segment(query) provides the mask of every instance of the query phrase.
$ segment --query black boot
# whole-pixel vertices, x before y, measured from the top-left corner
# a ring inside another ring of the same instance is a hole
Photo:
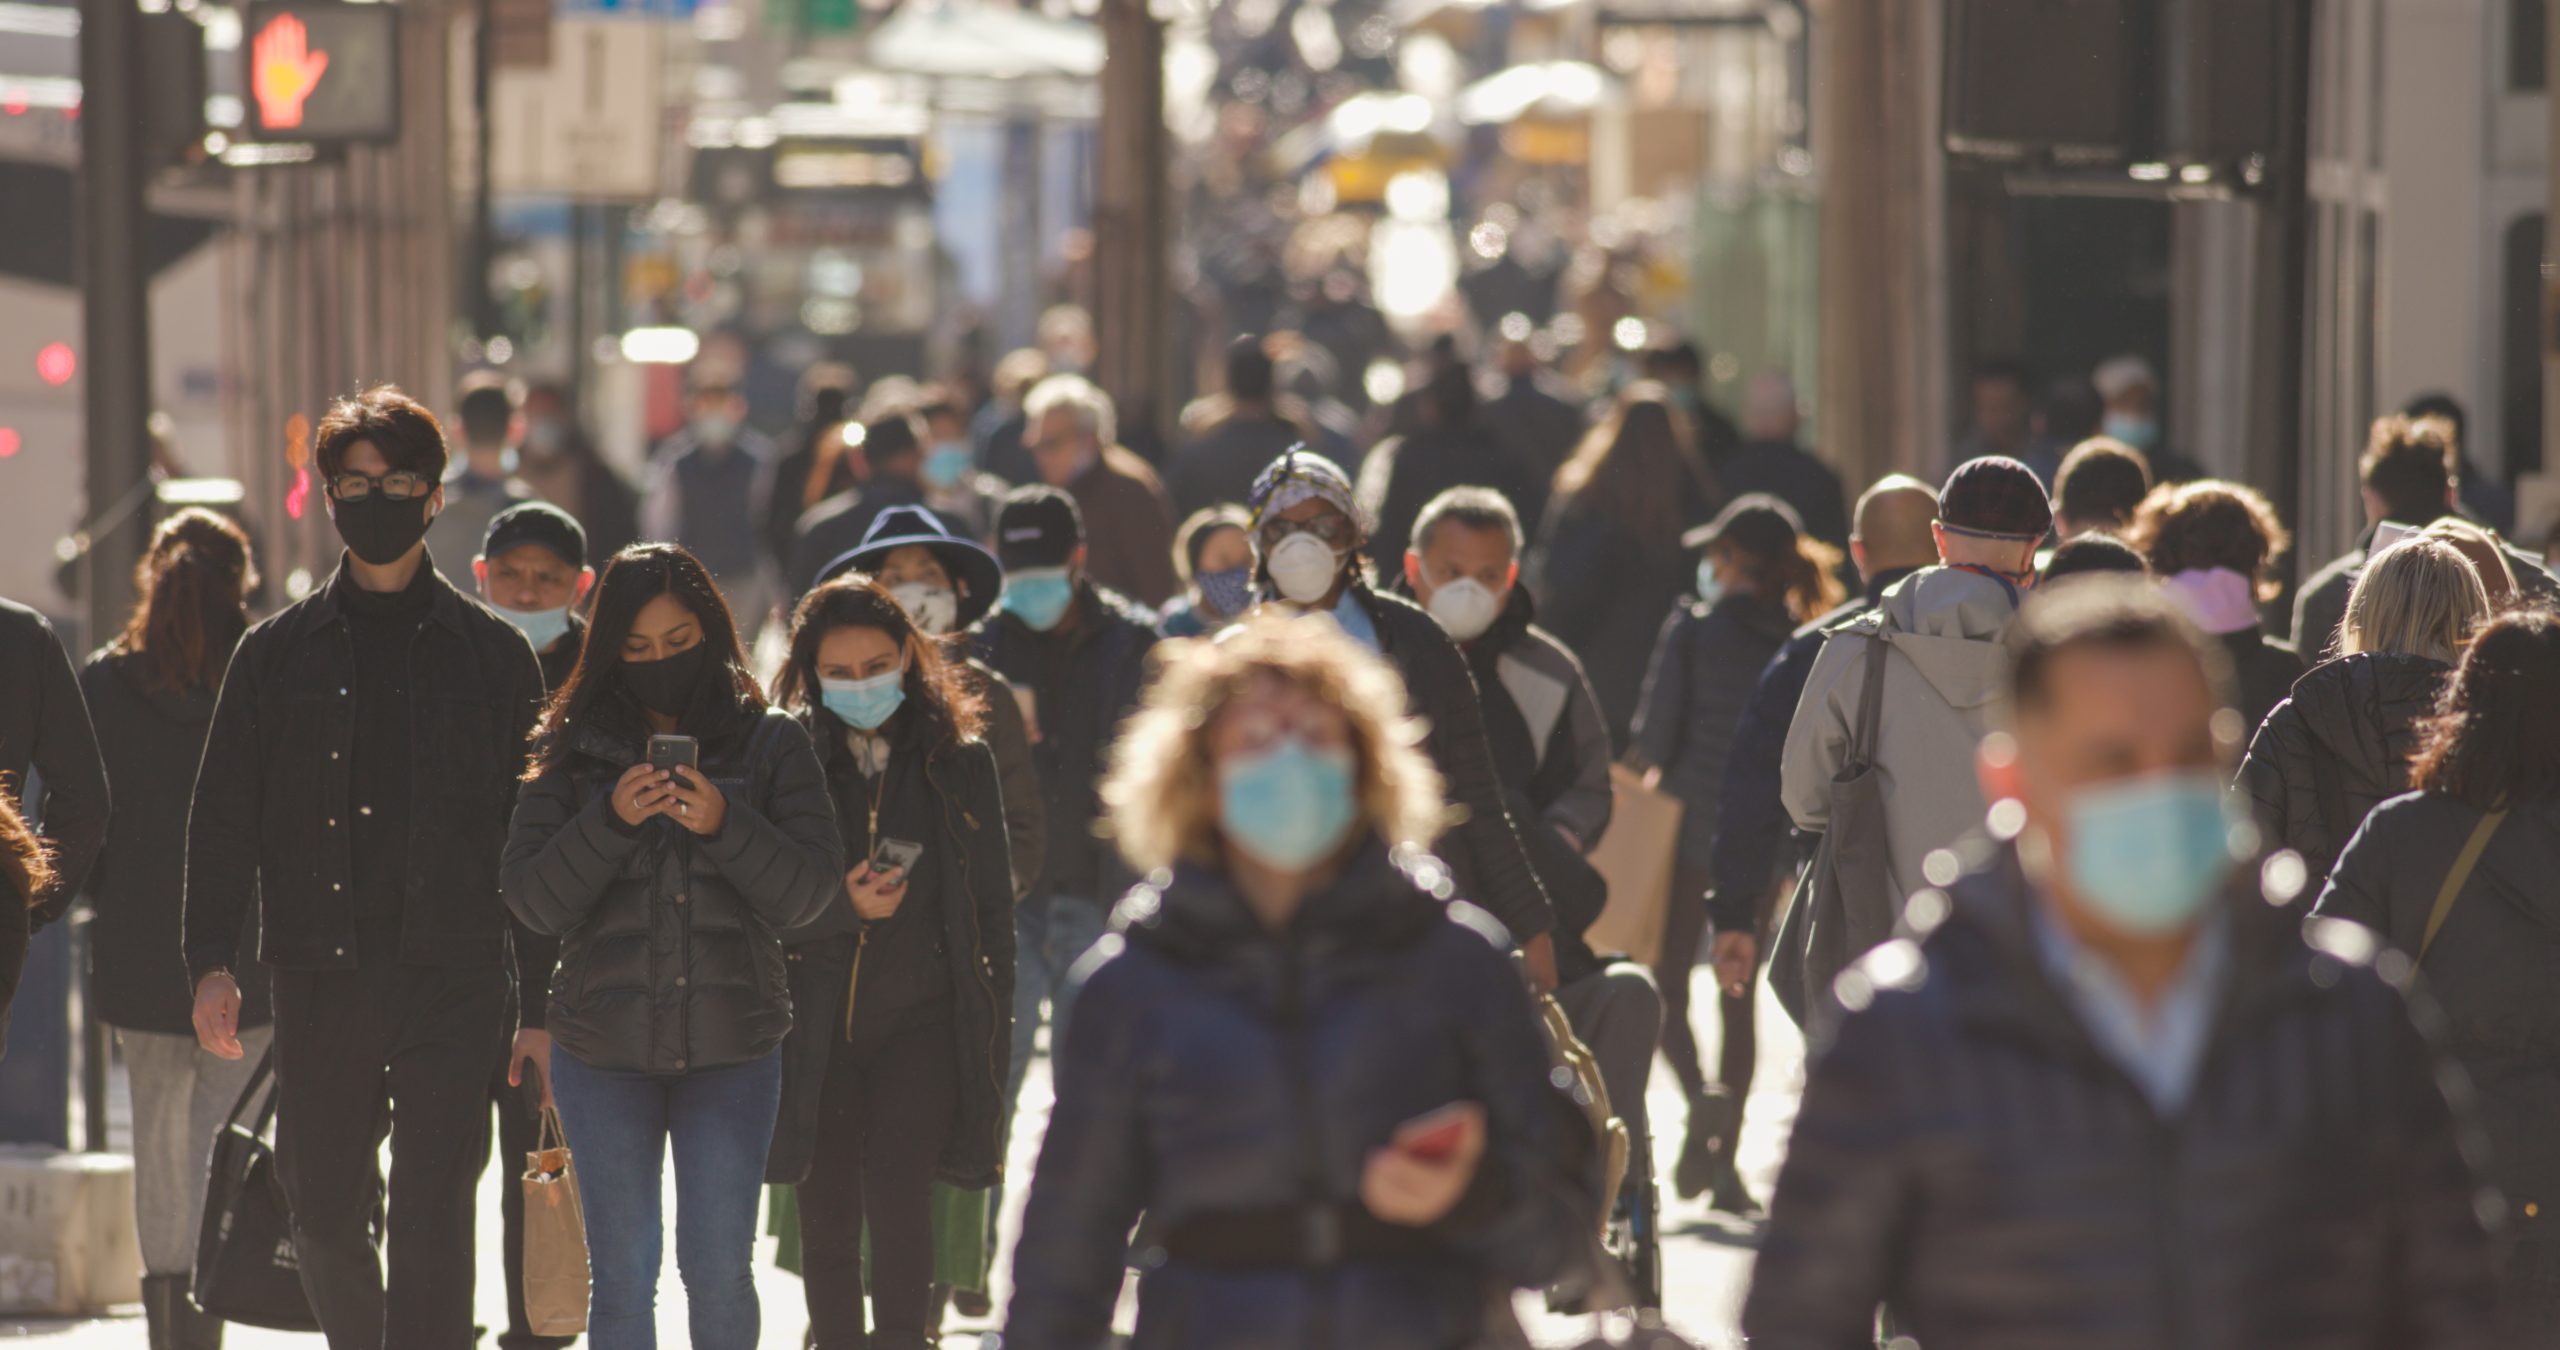
[[[174,1350],[222,1350],[225,1325],[222,1320],[200,1310],[191,1299],[191,1277],[175,1277],[176,1283],[172,1299],[170,1323]]]
[[[1723,1174],[1731,1172],[1733,1146],[1740,1119],[1740,1101],[1720,1085],[1711,1085],[1690,1100],[1686,1136],[1672,1175],[1676,1192],[1682,1200],[1694,1199],[1717,1185]]]

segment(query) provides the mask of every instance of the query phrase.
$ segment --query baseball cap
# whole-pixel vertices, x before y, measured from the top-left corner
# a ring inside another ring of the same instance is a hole
[[[1971,460],[1955,468],[1940,492],[1938,517],[1941,526],[1956,533],[2000,539],[2019,540],[2041,539],[2052,529],[2052,506],[2039,479],[2024,464],[2006,457],[1990,456]]]
[[[1681,540],[1685,548],[1698,551],[1726,541],[1754,556],[1767,557],[1794,552],[1803,528],[1801,519],[1791,506],[1771,494],[1749,493],[1731,500],[1710,523],[1686,531]]]
[[[582,569],[588,566],[586,533],[578,521],[566,512],[546,502],[533,501],[510,506],[492,517],[486,530],[480,556],[493,559],[518,546],[530,543],[544,546],[573,568]]]
[[[997,557],[1007,571],[1063,566],[1084,542],[1084,522],[1075,500],[1063,491],[1044,485],[1029,485],[1013,489],[1004,498],[996,520]]]

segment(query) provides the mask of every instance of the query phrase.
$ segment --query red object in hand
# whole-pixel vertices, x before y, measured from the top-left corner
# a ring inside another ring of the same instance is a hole
[[[1444,1162],[1455,1156],[1465,1133],[1466,1123],[1463,1119],[1451,1119],[1441,1124],[1399,1140],[1398,1147],[1407,1155],[1426,1162]]]

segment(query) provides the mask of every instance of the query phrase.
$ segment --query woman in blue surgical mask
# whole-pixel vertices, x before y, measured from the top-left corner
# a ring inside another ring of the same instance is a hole
[[[858,572],[822,584],[800,603],[775,700],[802,717],[820,751],[850,866],[841,896],[814,923],[786,935],[795,1021],[783,1048],[783,1099],[766,1178],[790,1186],[812,1332],[818,1345],[926,1346],[939,1333],[932,1184],[938,1178],[975,1190],[998,1177],[1000,1088],[1006,1076],[1013,969],[1013,890],[996,760],[980,736],[985,712],[971,685],[885,588]]]
[[[1214,633],[1252,608],[1255,562],[1248,514],[1237,505],[1208,506],[1189,517],[1178,530],[1174,547],[1176,567],[1186,589],[1164,609],[1158,631],[1164,637],[1197,637]]]
[[[1325,619],[1262,616],[1211,642],[1176,644],[1119,746],[1104,792],[1116,838],[1132,865],[1157,877],[1121,902],[1122,936],[1092,968],[1056,1063],[1057,1099],[1028,1201],[1007,1324],[1009,1345],[1084,1345],[1110,1324],[1131,1224],[1147,1214],[1152,1248],[1139,1284],[1135,1347],[1348,1344],[1394,1350],[1479,1343],[1487,1331],[1488,1290],[1543,1286],[1588,1244],[1590,1201],[1550,1160],[1559,1123],[1542,1035],[1499,931],[1473,908],[1450,902],[1445,870],[1412,843],[1436,832],[1441,796],[1390,669]]]

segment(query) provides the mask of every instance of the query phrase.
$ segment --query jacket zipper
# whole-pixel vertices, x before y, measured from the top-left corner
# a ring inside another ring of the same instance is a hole
[[[1310,1312],[1311,1344],[1319,1350],[1328,1350],[1334,1343],[1332,1323],[1333,1265],[1339,1260],[1340,1224],[1325,1192],[1320,1113],[1315,1099],[1313,1067],[1309,1051],[1300,947],[1294,935],[1281,936],[1282,980],[1278,1008],[1290,1093],[1298,1127],[1302,1201],[1302,1240],[1320,1248],[1321,1264],[1314,1264],[1307,1274],[1318,1287]]]
[[[856,948],[849,973],[844,1018],[843,1036],[848,1043],[853,1040],[856,999],[862,962],[871,922],[857,914]],[[868,831],[865,848],[876,855],[879,841],[879,816],[886,783],[887,766],[883,764],[874,782],[868,809]]]

